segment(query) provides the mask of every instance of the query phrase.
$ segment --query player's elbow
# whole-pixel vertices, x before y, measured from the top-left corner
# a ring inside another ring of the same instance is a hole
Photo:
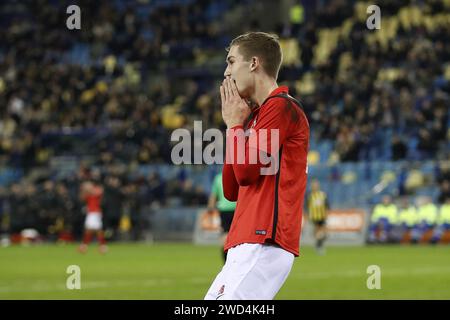
[[[233,202],[237,201],[238,196],[238,192],[239,190],[237,186],[237,188],[233,188],[225,187],[224,185],[223,194],[224,192],[224,197],[228,200]]]
[[[253,174],[249,172],[245,172],[245,173],[237,175],[236,174],[236,179],[240,187],[241,186],[248,186],[254,184],[258,180],[259,174]]]
[[[244,177],[246,178],[238,179],[238,184],[241,186],[248,186],[252,184],[252,180],[247,178],[248,177]]]
[[[228,201],[232,201],[233,202],[237,201],[238,197],[238,193],[236,191],[235,193],[229,192],[224,192],[224,196]]]

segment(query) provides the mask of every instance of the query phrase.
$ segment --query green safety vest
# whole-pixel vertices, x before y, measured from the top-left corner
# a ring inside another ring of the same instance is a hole
[[[450,224],[450,204],[445,204],[441,206],[440,210],[440,214],[438,220],[438,224],[446,224],[444,223]]]
[[[377,221],[381,218],[386,218],[391,224],[396,223],[397,219],[397,208],[395,204],[386,205],[382,204],[379,204],[375,206],[371,219],[372,223]]]
[[[401,224],[405,223],[408,227],[411,227],[415,225],[418,221],[418,215],[416,210],[415,207],[411,206],[411,207],[404,209],[400,210],[398,219],[398,223]]]
[[[420,222],[421,221],[425,221],[429,224],[435,224],[437,220],[437,218],[438,208],[433,204],[431,203],[420,206],[418,209],[418,214]]]

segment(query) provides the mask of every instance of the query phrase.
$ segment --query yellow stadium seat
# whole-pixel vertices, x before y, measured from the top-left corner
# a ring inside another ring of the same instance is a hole
[[[319,152],[318,152],[314,150],[310,150],[308,153],[307,160],[308,164],[311,165],[315,165],[319,163],[320,161],[320,156]]]
[[[288,66],[294,65],[296,66],[300,65],[300,56],[301,52],[299,47],[298,40],[296,39],[290,38],[292,39],[282,39],[280,40],[280,44],[283,54],[283,65]]]

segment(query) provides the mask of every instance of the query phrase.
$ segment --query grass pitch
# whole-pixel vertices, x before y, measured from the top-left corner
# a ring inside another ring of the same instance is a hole
[[[0,248],[0,299],[148,299],[152,300],[175,299],[202,299],[222,265],[219,246],[195,246],[191,244],[164,243],[151,245],[145,244],[111,244],[106,255],[99,254],[96,245],[91,245],[87,254],[83,255],[77,252],[75,245],[38,245],[26,247],[18,246]],[[301,257],[296,259],[288,280],[275,299],[450,299],[450,246],[371,246],[369,247],[328,247],[326,256],[318,256],[312,247],[301,247]],[[78,265],[81,270],[81,290],[68,290],[65,283],[70,275],[66,272],[69,265]],[[378,265],[381,270],[381,289],[368,290],[366,282],[369,276],[366,269],[371,265]]]

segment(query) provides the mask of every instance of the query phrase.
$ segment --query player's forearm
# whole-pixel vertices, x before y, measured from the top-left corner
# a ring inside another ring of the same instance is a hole
[[[236,180],[233,170],[233,168],[231,164],[227,164],[225,163],[223,167],[222,174],[222,181],[224,194],[225,198],[229,200],[230,201],[237,201],[239,189],[239,185],[237,181]]]
[[[258,164],[247,164],[249,163],[241,164],[235,164],[237,163],[233,164],[233,171],[234,171],[237,182],[240,186],[247,186],[252,184],[256,182],[258,179],[260,175],[260,171],[262,167],[262,165]]]
[[[256,182],[260,176],[261,168],[265,166],[260,161],[260,156],[255,159],[251,159],[251,154],[249,150],[249,146],[247,142],[245,142],[245,135],[242,126],[239,125],[227,130],[226,155],[227,155],[226,162],[227,166],[231,164],[235,179],[239,186],[247,186]],[[257,154],[258,150],[254,153]]]

